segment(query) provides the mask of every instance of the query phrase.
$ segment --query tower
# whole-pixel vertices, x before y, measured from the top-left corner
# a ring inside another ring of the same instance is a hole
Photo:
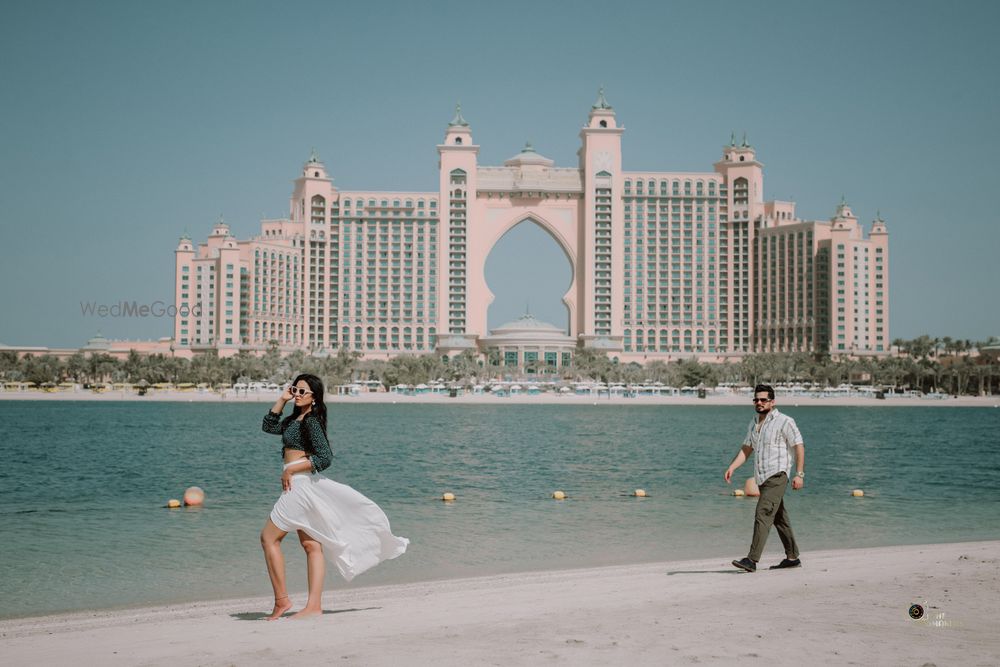
[[[453,120],[448,124],[443,143],[437,146],[439,157],[439,170],[440,216],[438,235],[439,258],[438,325],[439,338],[448,335],[464,336],[476,333],[469,330],[468,313],[468,235],[471,231],[468,226],[470,204],[475,201],[477,184],[477,161],[479,146],[474,144],[469,124],[462,115],[461,104],[457,104]]]
[[[720,276],[728,276],[720,281],[720,307],[719,312],[720,348],[736,352],[748,352],[751,348],[751,333],[754,329],[755,313],[753,294],[750,277],[751,269],[750,256],[755,240],[755,222],[763,216],[763,165],[757,161],[755,151],[744,135],[741,143],[737,144],[734,132],[728,145],[723,147],[723,159],[713,165],[716,172],[722,175],[728,194],[725,200],[727,218],[720,221],[720,243],[719,262]]]
[[[191,307],[196,301],[191,298],[192,290],[192,269],[195,252],[190,236],[186,233],[180,237],[175,253],[175,292],[174,303],[177,307],[177,314],[174,319],[174,331],[173,340],[184,346],[189,345],[192,339],[191,333],[194,327],[192,316]]]
[[[621,151],[621,141],[624,128],[618,126],[614,110],[607,101],[602,87],[590,111],[586,125],[580,130],[581,146],[578,152],[583,188],[582,220],[577,254],[584,278],[578,282],[577,329],[585,346],[599,339],[616,343],[614,349],[621,349],[623,310],[621,283],[623,272],[622,222],[623,218]]]
[[[307,348],[311,350],[320,349],[329,344],[331,326],[335,332],[338,325],[337,315],[325,299],[327,284],[326,259],[332,256],[332,249],[329,244],[331,212],[337,193],[323,163],[313,149],[308,161],[304,164],[301,176],[295,180],[290,203],[290,220],[301,225],[305,248],[303,255],[303,280],[308,300],[303,309],[303,319],[296,323],[303,332]]]

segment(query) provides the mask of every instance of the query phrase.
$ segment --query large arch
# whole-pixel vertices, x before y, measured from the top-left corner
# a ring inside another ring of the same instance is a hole
[[[487,284],[485,275],[486,261],[496,245],[506,234],[523,223],[534,223],[549,235],[561,250],[569,263],[571,275],[569,286],[561,298],[568,311],[568,334],[574,338],[579,334],[578,327],[577,299],[580,270],[576,250],[578,246],[578,225],[574,219],[571,224],[553,222],[550,216],[536,210],[525,211],[521,209],[499,218],[477,230],[475,259],[469,264],[476,267],[475,275],[468,275],[474,292],[479,293],[470,300],[470,320],[479,324],[481,335],[487,334],[488,311],[496,296]]]

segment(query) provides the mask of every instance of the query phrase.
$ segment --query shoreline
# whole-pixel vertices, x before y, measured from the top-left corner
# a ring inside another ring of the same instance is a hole
[[[815,663],[904,664],[991,664],[1000,650],[1000,640],[995,633],[995,591],[1000,583],[1000,540],[804,552],[802,569],[742,573],[720,558],[492,576],[327,591],[323,616],[305,621],[301,632],[291,632],[287,619],[270,624],[260,620],[271,603],[269,597],[121,610],[63,614],[0,621],[0,651],[11,664],[68,664],[87,654],[103,664],[308,664],[344,660],[349,664],[384,665],[413,664],[662,664],[681,661],[719,663],[758,657],[775,664],[801,664],[804,653]],[[912,604],[922,605],[925,617],[915,621],[907,613]],[[765,608],[754,601],[763,595],[775,601]],[[293,595],[296,610],[305,602],[303,593]],[[762,568],[781,557],[768,552]]]
[[[624,397],[565,395],[547,393],[535,395],[524,394],[500,397],[490,394],[463,394],[453,398],[443,394],[404,395],[390,392],[368,392],[355,395],[327,394],[325,401],[329,404],[428,404],[451,405],[579,405],[680,406],[749,406],[749,396],[735,393],[710,393],[703,399],[688,395]],[[142,396],[127,391],[111,391],[99,393],[88,391],[43,392],[39,391],[0,391],[0,401],[127,401],[150,402],[247,403],[272,404],[277,395],[266,393],[236,394],[231,390],[225,393],[169,390],[162,390]],[[938,398],[890,397],[883,399],[861,396],[835,396],[823,397],[777,394],[777,404],[781,406],[892,407],[967,407],[1000,408],[1000,396],[967,396]]]

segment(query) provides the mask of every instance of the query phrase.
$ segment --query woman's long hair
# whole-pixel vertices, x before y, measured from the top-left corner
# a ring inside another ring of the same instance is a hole
[[[327,432],[327,413],[324,401],[324,389],[322,381],[319,377],[311,374],[299,374],[292,382],[292,386],[297,385],[299,381],[305,381],[312,393],[313,403],[311,410],[303,420],[317,419],[325,436]],[[304,449],[307,454],[315,454],[310,437],[308,428],[301,428],[300,432]],[[296,403],[290,415],[283,420],[281,428],[282,433],[292,421],[298,418],[301,413],[300,407]]]

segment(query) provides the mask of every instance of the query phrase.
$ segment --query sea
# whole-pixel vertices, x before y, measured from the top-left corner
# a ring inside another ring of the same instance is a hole
[[[750,462],[737,471],[732,487],[722,478],[754,414],[750,406],[701,406],[404,404],[328,403],[334,462],[325,474],[364,493],[386,510],[394,533],[411,539],[408,552],[346,583],[329,567],[326,589],[429,581],[484,575],[716,557],[722,566],[748,552],[755,500],[731,495],[753,473]],[[260,431],[269,404],[80,401],[0,401],[0,618],[271,595],[258,536],[280,491],[281,439]],[[796,420],[806,442],[806,485],[785,497],[805,564],[811,550],[1000,539],[1000,408],[779,406]],[[305,591],[305,562],[294,534],[284,541],[290,590]],[[167,509],[166,504],[192,486],[202,487],[207,497],[202,507]],[[763,562],[781,559],[781,543],[772,531]],[[445,491],[456,495],[453,503],[440,500]],[[565,501],[551,498],[556,489],[566,493]]]

